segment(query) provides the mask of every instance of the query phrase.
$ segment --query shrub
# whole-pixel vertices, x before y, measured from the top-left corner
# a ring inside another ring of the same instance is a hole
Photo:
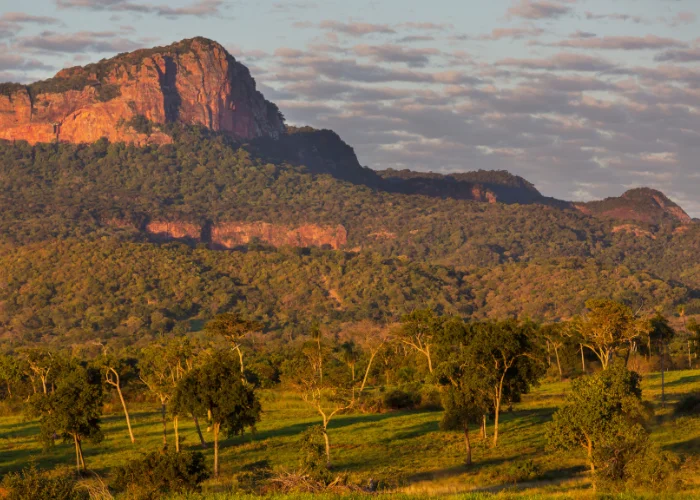
[[[411,391],[404,391],[399,389],[395,389],[385,394],[384,399],[384,404],[386,408],[395,410],[416,408],[415,407],[421,403],[421,396],[419,393]]]
[[[644,452],[639,454],[628,463],[625,470],[629,486],[651,491],[656,492],[664,490],[673,490],[678,486],[678,482],[675,472],[678,468],[680,464],[679,458],[674,454],[670,452],[665,452],[655,448],[649,448]]]
[[[153,132],[153,126],[151,122],[143,115],[135,115],[132,119],[127,122],[127,125],[134,129],[137,133],[149,135]]]
[[[265,484],[272,476],[272,469],[269,462],[267,460],[263,460],[244,465],[239,473],[234,476],[239,490],[248,493],[260,493],[262,488]]]
[[[114,489],[120,492],[128,492],[131,497],[141,500],[148,500],[160,498],[167,493],[179,493],[199,491],[201,482],[207,479],[210,475],[205,463],[204,455],[200,452],[188,452],[156,451],[116,469],[113,485]]]
[[[33,465],[17,473],[10,473],[2,480],[2,486],[9,492],[2,497],[6,500],[24,500],[28,499],[39,500],[85,500],[89,498],[87,492],[78,490],[75,474],[64,472],[49,475],[48,473],[38,471]]]
[[[498,477],[504,482],[512,484],[535,480],[541,475],[541,471],[538,465],[531,460],[520,461],[508,464],[498,471]]]
[[[674,415],[678,416],[685,415],[700,415],[700,393],[694,393],[685,396],[677,403],[674,409]]]
[[[330,481],[332,477],[327,465],[327,458],[325,452],[325,439],[323,427],[320,425],[309,427],[302,435],[300,441],[300,452],[301,456],[300,465],[300,473],[307,475],[314,480],[326,484]]]

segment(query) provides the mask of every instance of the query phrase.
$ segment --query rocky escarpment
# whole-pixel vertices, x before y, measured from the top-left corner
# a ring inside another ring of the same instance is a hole
[[[347,242],[347,231],[343,225],[325,226],[313,224],[305,224],[296,226],[263,222],[228,222],[201,225],[189,222],[179,221],[151,221],[140,227],[122,219],[110,219],[102,222],[106,225],[113,227],[138,229],[144,232],[152,239],[160,242],[171,241],[185,241],[208,244],[212,249],[232,249],[255,241],[259,241],[277,247],[283,246],[304,247],[322,247],[327,246],[333,249],[339,249],[345,246]]]
[[[83,67],[64,69],[52,79],[28,85],[0,84],[0,139],[25,140],[31,143],[61,141],[76,143],[90,143],[105,137],[113,142],[132,142],[138,144],[167,143],[172,141],[158,126],[168,123],[199,125],[246,140],[261,137],[277,137],[286,130],[278,107],[264,99],[246,67],[235,60],[221,45],[203,38],[194,38],[168,46],[136,51]]]

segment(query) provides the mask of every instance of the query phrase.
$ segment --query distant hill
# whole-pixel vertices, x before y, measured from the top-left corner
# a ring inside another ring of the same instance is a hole
[[[428,306],[446,313],[477,317],[526,316],[542,320],[564,319],[580,311],[587,298],[603,295],[634,305],[673,311],[684,303],[689,314],[700,313],[700,225],[661,192],[645,188],[629,191],[618,198],[576,204],[543,196],[531,182],[504,171],[478,171],[449,174],[372,169],[361,165],[353,149],[333,131],[286,126],[276,107],[257,92],[250,73],[214,42],[194,38],[166,47],[139,51],[60,73],[55,79],[27,86],[8,84],[0,87],[0,136],[14,140],[0,140],[0,337],[15,339],[83,339],[106,330],[128,343],[143,332],[153,335],[176,328],[184,330],[230,308],[264,322],[270,330],[291,331],[314,319],[330,324],[365,319],[393,322],[409,309]],[[49,103],[30,125],[21,118],[43,102]],[[57,117],[61,122],[58,139],[47,127]],[[196,79],[188,69],[194,60],[202,64]],[[211,81],[222,85],[222,93],[211,93]],[[196,107],[189,99],[195,94],[204,96]],[[119,114],[101,114],[113,107]],[[131,80],[137,72],[146,80]]]

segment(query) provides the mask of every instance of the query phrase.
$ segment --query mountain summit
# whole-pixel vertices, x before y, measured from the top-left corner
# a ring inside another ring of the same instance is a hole
[[[13,84],[0,84],[0,139],[25,140],[31,143],[58,141],[76,143],[90,143],[106,136],[110,141],[142,144],[161,144],[171,142],[171,138],[157,126],[169,123],[199,125],[246,140],[261,137],[278,137],[285,129],[283,118],[276,106],[263,97],[246,67],[235,60],[220,44],[204,38],[193,38],[164,47],[139,50],[82,67],[64,69],[51,79],[27,85]]]
[[[633,220],[646,223],[659,223],[666,220],[687,224],[692,222],[691,218],[682,208],[672,201],[663,193],[657,190],[649,188],[636,188],[627,191],[619,197],[613,197],[602,200],[575,205],[578,209],[585,213],[600,216],[623,220]]]

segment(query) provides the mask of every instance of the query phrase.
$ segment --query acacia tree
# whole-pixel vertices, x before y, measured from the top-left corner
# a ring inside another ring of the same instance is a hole
[[[547,424],[547,438],[550,448],[567,450],[581,448],[585,451],[590,471],[594,473],[600,465],[606,463],[606,456],[615,455],[620,460],[624,459],[629,460],[630,456],[625,457],[624,451],[636,448],[634,443],[643,443],[648,433],[644,425],[650,414],[641,399],[640,376],[634,372],[629,371],[622,362],[618,362],[597,374],[582,377],[572,382],[572,389],[565,402],[555,413],[551,422]]]
[[[232,350],[236,351],[239,357],[241,375],[244,373],[244,368],[243,353],[241,349],[242,343],[249,334],[262,330],[263,326],[261,323],[243,319],[238,314],[229,312],[221,314],[217,316],[205,325],[205,331],[211,334],[220,336],[227,340],[231,345]]]
[[[360,352],[357,347],[354,341],[350,340],[341,344],[340,348],[343,360],[346,365],[350,368],[351,372],[352,381],[355,382],[355,367],[360,357]]]
[[[332,358],[332,350],[319,350],[315,339],[302,346],[296,357],[288,361],[285,377],[287,383],[293,387],[301,396],[302,400],[314,409],[321,418],[321,426],[325,444],[325,450],[327,466],[331,467],[330,439],[328,433],[328,426],[334,417],[352,408],[355,404],[355,389],[352,382],[338,377],[339,370],[334,370],[323,378],[323,366],[330,361],[339,362]],[[343,369],[342,373],[346,373]]]
[[[632,310],[623,304],[609,299],[591,299],[586,302],[587,313],[583,316],[576,318],[572,323],[572,329],[581,339],[581,344],[593,352],[601,362],[603,369],[607,369],[615,353],[625,346],[630,350],[634,341],[649,331],[648,322],[637,318]]]
[[[546,342],[548,350],[551,349],[554,351],[557,367],[560,379],[564,378],[559,354],[559,350],[565,345],[566,339],[565,341],[564,327],[560,324],[548,324],[543,326],[539,329]]]
[[[537,382],[544,372],[543,354],[535,339],[537,335],[537,326],[530,322],[521,323],[513,320],[498,322],[474,322],[466,325],[466,335],[470,337],[469,346],[470,364],[475,368],[477,375],[489,389],[489,396],[493,404],[494,420],[493,446],[497,446],[499,426],[499,418],[503,402],[515,402]]]
[[[0,379],[4,382],[8,398],[13,398],[12,386],[22,380],[21,366],[13,356],[6,354],[0,354]]]
[[[242,434],[246,428],[254,429],[256,423],[260,420],[261,406],[252,387],[244,383],[237,375],[231,358],[226,352],[217,353],[205,364],[190,371],[179,381],[173,396],[172,409],[174,414],[193,414],[203,416],[209,414],[211,418],[214,440],[214,476],[219,477],[219,436],[222,429],[229,436]]]
[[[362,381],[358,392],[362,393],[364,390],[376,357],[384,349],[391,338],[390,329],[377,325],[368,321],[365,321],[358,324],[353,325],[342,333],[348,336],[359,344],[366,355],[366,364]]]
[[[430,309],[424,309],[422,310],[416,310],[402,317],[401,321],[402,325],[398,332],[398,337],[400,341],[414,349],[425,357],[428,365],[429,373],[433,375],[433,357],[431,351],[434,347],[445,320]]]
[[[99,373],[87,370],[79,366],[73,366],[67,374],[59,380],[54,391],[48,394],[36,394],[31,403],[31,409],[39,417],[42,439],[47,446],[53,445],[54,434],[74,442],[76,457],[76,465],[79,470],[85,470],[85,463],[82,450],[82,441],[87,439],[95,443],[100,442],[103,437],[100,426],[103,403],[103,394]]]

